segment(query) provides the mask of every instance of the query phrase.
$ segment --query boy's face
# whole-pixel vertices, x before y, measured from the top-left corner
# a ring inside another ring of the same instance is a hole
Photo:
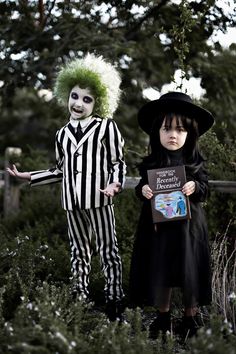
[[[163,123],[159,131],[160,135],[160,141],[163,147],[167,149],[167,150],[171,150],[174,151],[180,149],[185,143],[187,136],[187,132],[180,120],[177,124],[177,121],[175,117],[174,117],[172,121],[171,126],[167,126],[166,124],[166,120],[164,119]]]
[[[75,87],[73,87],[70,93],[68,104],[68,108],[71,116],[70,118],[76,120],[80,120],[84,119],[92,114],[95,102],[95,98],[91,94],[88,88],[84,89],[80,88],[77,84]]]

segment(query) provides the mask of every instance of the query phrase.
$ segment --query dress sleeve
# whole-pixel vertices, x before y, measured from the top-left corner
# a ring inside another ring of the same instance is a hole
[[[148,184],[147,171],[144,171],[140,172],[140,174],[141,178],[138,184],[135,188],[135,193],[138,198],[142,201],[146,201],[147,199],[143,196],[142,191],[142,187],[147,184]]]
[[[202,167],[199,170],[194,176],[193,180],[194,180],[196,185],[195,192],[190,196],[190,200],[194,202],[204,202],[207,198],[209,194],[208,174],[207,173],[206,169]]]

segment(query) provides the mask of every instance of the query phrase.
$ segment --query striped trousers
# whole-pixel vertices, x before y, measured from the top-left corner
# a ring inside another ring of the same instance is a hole
[[[92,243],[92,236],[94,235],[96,239],[96,251],[99,253],[102,270],[105,278],[105,287],[104,289],[106,301],[111,300],[121,300],[123,296],[122,283],[122,269],[121,260],[118,253],[118,248],[115,227],[115,222],[113,205],[107,205],[102,207],[82,210],[78,209],[77,210],[67,211],[68,230],[71,252],[71,265],[74,284],[79,296],[86,299],[88,295],[89,274],[91,269]]]

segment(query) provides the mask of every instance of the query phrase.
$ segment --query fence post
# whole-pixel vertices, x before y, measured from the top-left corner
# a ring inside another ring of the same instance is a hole
[[[17,180],[12,177],[11,177],[9,173],[5,172],[4,175],[4,216],[5,218],[17,212],[19,208],[20,186]],[[15,158],[18,159],[21,155],[22,151],[20,148],[14,147],[7,147],[5,151],[5,159],[4,164],[5,170]]]

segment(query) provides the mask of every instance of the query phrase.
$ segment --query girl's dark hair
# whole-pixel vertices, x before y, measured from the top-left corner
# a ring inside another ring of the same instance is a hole
[[[142,162],[139,167],[140,169],[145,168],[155,168],[169,166],[171,162],[168,155],[168,151],[161,145],[160,140],[160,135],[159,131],[165,118],[165,125],[170,128],[174,117],[177,121],[177,124],[182,123],[187,132],[187,135],[185,143],[183,147],[183,162],[187,169],[193,173],[197,172],[202,165],[204,160],[200,153],[198,145],[198,139],[199,135],[198,130],[198,125],[195,119],[187,117],[188,116],[182,114],[172,112],[174,113],[163,113],[158,116],[154,121],[151,131],[150,136],[150,141],[149,148],[150,154],[144,158]]]

